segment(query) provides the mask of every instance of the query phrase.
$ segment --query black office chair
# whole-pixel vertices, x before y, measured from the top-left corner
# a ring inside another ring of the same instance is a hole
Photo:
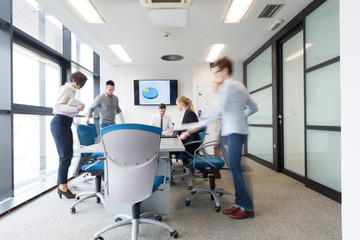
[[[85,192],[77,194],[75,198],[76,201],[70,206],[70,211],[73,215],[77,212],[75,206],[84,201],[90,198],[95,197],[97,198],[97,203],[100,203],[100,201],[105,205],[104,195],[101,191],[101,181],[104,177],[104,158],[102,153],[98,153],[94,154],[90,153],[82,153],[74,172],[78,175],[83,172],[90,174],[91,176],[95,176],[95,192]],[[77,127],[77,132],[80,144],[84,146],[87,146],[95,144],[94,128],[90,126],[78,124]]]

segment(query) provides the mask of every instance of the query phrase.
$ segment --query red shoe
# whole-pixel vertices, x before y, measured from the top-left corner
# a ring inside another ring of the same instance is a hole
[[[234,205],[232,208],[224,210],[223,211],[224,214],[229,215],[241,209],[236,207]]]
[[[229,217],[235,219],[239,219],[252,218],[254,217],[254,213],[253,209],[252,211],[246,211],[239,209],[239,211],[236,211],[229,215]]]

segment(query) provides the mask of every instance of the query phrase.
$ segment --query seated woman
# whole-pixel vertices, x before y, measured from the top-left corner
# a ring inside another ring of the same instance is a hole
[[[194,123],[199,121],[195,113],[191,99],[188,98],[184,96],[181,96],[176,99],[177,110],[181,111],[185,111],[182,121],[182,124]],[[189,135],[185,140],[182,140],[183,144],[185,144],[194,141],[200,140],[199,132],[203,129],[200,130],[200,131],[190,134]],[[190,144],[185,146],[185,150],[190,153],[194,155],[194,151],[201,145],[201,141],[200,143]]]

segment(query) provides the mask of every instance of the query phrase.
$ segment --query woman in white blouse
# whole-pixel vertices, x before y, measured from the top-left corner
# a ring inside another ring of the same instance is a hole
[[[232,174],[235,191],[235,203],[233,207],[222,212],[231,218],[240,219],[254,217],[254,212],[253,203],[246,189],[241,167],[242,147],[247,139],[247,125],[246,118],[250,115],[258,111],[257,104],[251,98],[245,87],[240,81],[236,81],[232,79],[232,62],[228,57],[224,57],[217,60],[212,66],[218,87],[216,97],[213,103],[213,108],[211,113],[205,119],[201,121],[195,126],[182,133],[181,138],[186,136],[189,133],[195,132],[199,128],[207,125],[221,118],[222,125],[221,130],[221,136],[226,136],[228,148],[228,166]]]
[[[71,127],[73,121],[73,117],[80,111],[84,109],[85,105],[81,104],[77,106],[73,106],[68,104],[71,99],[75,99],[76,90],[81,88],[85,85],[87,78],[82,72],[75,72],[70,77],[70,83],[66,83],[58,89],[56,101],[53,111],[54,116],[51,122],[51,132],[54,138],[59,157],[58,179],[57,180],[58,186],[57,193],[61,199],[63,194],[66,198],[75,198],[75,195],[68,189],[67,182],[68,171],[73,155],[73,137]]]

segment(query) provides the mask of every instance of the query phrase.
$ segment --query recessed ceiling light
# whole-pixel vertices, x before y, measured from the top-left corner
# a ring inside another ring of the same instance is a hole
[[[241,21],[251,6],[254,0],[232,0],[232,1],[225,17],[224,22],[227,23],[237,23]]]
[[[103,23],[105,22],[101,15],[100,15],[96,9],[90,1],[91,0],[68,0],[75,10],[89,23]]]
[[[124,47],[120,44],[109,44],[109,46],[118,58],[122,60],[123,62],[130,63],[134,61],[132,59]]]
[[[183,59],[184,57],[180,55],[172,54],[168,55],[165,55],[161,57],[162,60],[169,61],[178,61]]]
[[[212,44],[209,50],[205,59],[205,62],[210,62],[210,63],[215,61],[221,53],[226,45],[227,44]]]

